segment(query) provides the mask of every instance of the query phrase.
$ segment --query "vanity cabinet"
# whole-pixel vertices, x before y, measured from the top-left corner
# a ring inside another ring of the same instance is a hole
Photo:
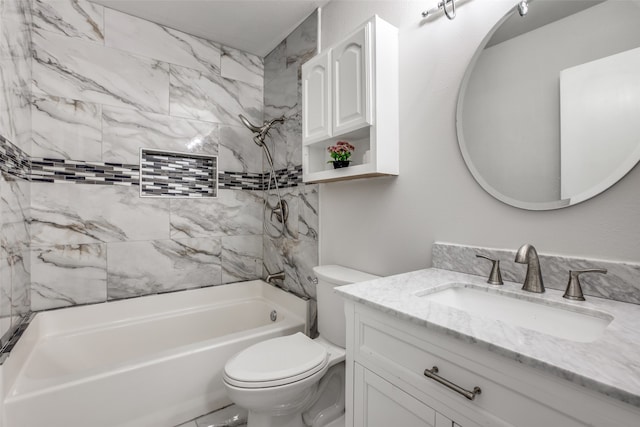
[[[393,317],[359,303],[346,301],[347,331],[347,394],[346,425],[358,427],[382,425],[477,427],[481,426],[518,427],[560,426],[567,427],[587,426],[626,427],[640,425],[640,409],[560,378],[542,370],[535,369],[438,331]],[[480,388],[481,392],[472,400],[424,375],[424,370],[438,367],[438,375],[465,390]]]
[[[354,411],[354,427],[420,426],[439,427],[447,427],[460,426],[451,420],[391,383],[385,380],[371,371],[356,363],[354,367],[355,380],[354,385],[355,396]]]
[[[398,30],[375,15],[346,38],[308,61],[302,67],[302,127],[303,181],[308,182],[322,182],[382,175],[397,175],[399,159],[398,146],[399,133],[398,124]],[[340,140],[348,141],[356,148],[350,159],[350,166],[342,169],[333,169],[327,148]]]

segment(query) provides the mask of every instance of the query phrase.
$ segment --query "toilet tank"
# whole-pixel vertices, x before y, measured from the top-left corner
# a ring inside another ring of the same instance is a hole
[[[359,282],[376,279],[380,277],[375,275],[348,268],[338,265],[325,265],[312,268],[318,280],[316,288],[317,298],[318,330],[321,336],[332,343],[340,347],[345,348],[346,342],[346,323],[344,311],[344,299],[332,291],[334,287]]]

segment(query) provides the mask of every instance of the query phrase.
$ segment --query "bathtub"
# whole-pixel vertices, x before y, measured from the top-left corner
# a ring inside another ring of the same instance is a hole
[[[222,371],[225,363],[235,353],[261,340],[308,330],[308,302],[260,281],[252,281],[38,313],[16,345],[0,370],[0,391],[4,389],[1,427],[35,427],[44,425],[54,427],[171,427],[231,403],[225,394],[222,382]],[[274,310],[278,313],[274,322],[270,315]]]

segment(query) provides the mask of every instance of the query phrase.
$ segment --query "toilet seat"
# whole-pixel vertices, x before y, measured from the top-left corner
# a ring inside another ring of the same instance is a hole
[[[329,360],[329,354],[326,347],[313,341],[301,332],[292,335],[270,339],[253,345],[242,351],[227,362],[224,371],[224,381],[233,386],[244,388],[264,388],[280,386],[297,382],[314,375],[328,368]]]

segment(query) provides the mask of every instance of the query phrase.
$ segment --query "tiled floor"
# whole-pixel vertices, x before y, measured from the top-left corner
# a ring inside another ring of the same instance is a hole
[[[200,417],[196,419],[175,427],[246,427],[245,423],[237,423],[242,420],[246,420],[247,412],[241,408],[240,408],[235,405],[232,405]]]

